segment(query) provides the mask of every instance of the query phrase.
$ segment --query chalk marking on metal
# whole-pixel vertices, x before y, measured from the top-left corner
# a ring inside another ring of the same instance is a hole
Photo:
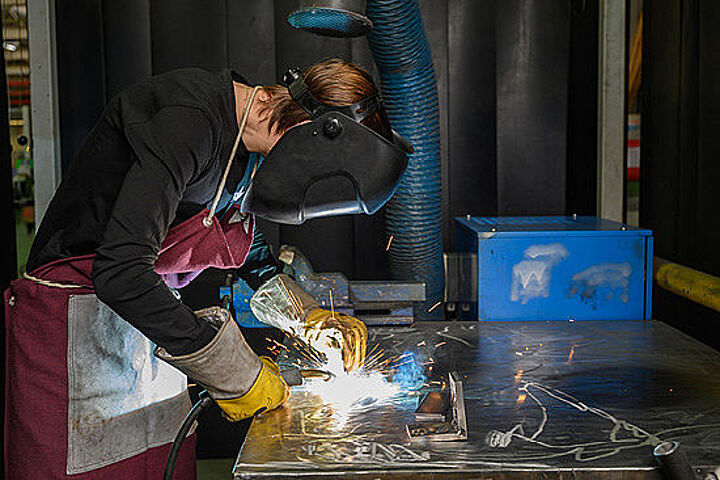
[[[472,348],[477,348],[478,346],[479,345],[474,345],[470,343],[463,339],[454,336],[447,333],[449,328],[447,325],[442,331],[440,331],[436,332],[437,335],[454,340]]]
[[[625,420],[619,419],[607,412],[598,408],[589,406],[561,390],[554,389],[535,382],[525,382],[519,390],[524,391],[537,405],[543,413],[543,419],[534,433],[530,436],[525,435],[521,422],[506,432],[491,430],[486,437],[486,444],[491,447],[506,448],[510,445],[513,437],[551,449],[568,449],[560,455],[574,454],[575,461],[587,462],[611,456],[625,449],[639,447],[645,445],[657,445],[662,441],[659,437]],[[561,445],[553,445],[536,439],[543,433],[547,420],[547,408],[536,396],[529,391],[530,387],[536,389],[557,400],[582,412],[587,412],[608,420],[614,424],[607,441],[591,442],[579,444]],[[605,446],[609,451],[603,451],[587,452],[585,448],[594,446],[601,447]],[[618,439],[617,435],[621,430],[629,433],[635,438]],[[635,442],[640,441],[631,445],[616,445],[622,443]]]

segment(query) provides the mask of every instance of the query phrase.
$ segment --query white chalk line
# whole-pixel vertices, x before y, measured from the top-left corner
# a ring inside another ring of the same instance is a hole
[[[436,332],[437,335],[442,337],[451,339],[472,348],[477,348],[478,346],[479,345],[474,345],[470,343],[463,339],[454,336],[447,333],[449,331],[449,327],[447,325],[443,330],[439,331]]]
[[[574,455],[575,460],[582,462],[588,462],[612,456],[626,449],[636,448],[647,445],[654,446],[663,441],[659,436],[675,431],[702,428],[720,427],[720,424],[711,424],[680,427],[669,429],[653,434],[625,420],[619,419],[604,410],[590,406],[568,394],[560,390],[551,388],[535,382],[525,382],[518,389],[530,397],[541,410],[542,414],[541,422],[536,430],[531,436],[527,436],[524,431],[521,422],[505,432],[495,430],[488,433],[485,443],[492,447],[507,448],[511,443],[514,437],[546,448],[565,451],[552,456]],[[613,423],[613,427],[609,433],[608,440],[576,444],[560,445],[551,444],[536,439],[543,433],[548,421],[547,408],[530,390],[532,388],[538,390],[553,398],[582,412],[586,412],[596,415]],[[619,432],[628,432],[634,438],[618,438]],[[547,456],[540,456],[537,460],[551,458]],[[593,447],[597,447],[590,452],[586,450]]]

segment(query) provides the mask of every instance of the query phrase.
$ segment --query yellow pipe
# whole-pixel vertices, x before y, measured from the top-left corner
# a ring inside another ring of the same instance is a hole
[[[654,278],[657,285],[662,288],[716,311],[720,312],[720,278],[705,273],[694,269],[670,262],[654,256]]]

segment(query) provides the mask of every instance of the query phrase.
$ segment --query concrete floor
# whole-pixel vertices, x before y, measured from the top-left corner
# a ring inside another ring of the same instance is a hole
[[[197,461],[198,480],[227,480],[232,478],[232,469],[235,459],[233,458],[228,458],[226,459],[205,459]]]

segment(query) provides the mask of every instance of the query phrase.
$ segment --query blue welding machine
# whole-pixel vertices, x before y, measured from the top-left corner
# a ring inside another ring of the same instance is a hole
[[[507,217],[466,217],[456,219],[456,250],[470,255],[477,268],[477,298],[469,312],[479,320],[631,320],[651,319],[653,237],[650,231],[590,216]]]

